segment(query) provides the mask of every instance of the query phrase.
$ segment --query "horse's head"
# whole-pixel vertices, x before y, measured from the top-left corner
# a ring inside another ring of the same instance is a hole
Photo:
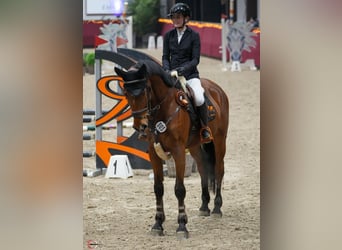
[[[115,71],[117,75],[123,78],[124,84],[124,93],[126,97],[131,108],[134,121],[133,128],[139,132],[139,137],[141,138],[146,136],[145,130],[148,124],[147,115],[148,110],[147,105],[148,105],[147,90],[147,78],[146,65],[138,63],[130,68],[128,71],[115,67]]]

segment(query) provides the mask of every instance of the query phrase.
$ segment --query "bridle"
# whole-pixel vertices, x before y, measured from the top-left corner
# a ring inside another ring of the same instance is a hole
[[[132,93],[126,88],[125,89],[126,93],[134,97],[132,98],[136,98],[144,94],[147,100],[147,106],[141,109],[137,110],[132,110],[132,117],[140,119],[147,118],[149,122],[148,121],[148,126],[151,131],[155,132],[154,126],[155,120],[154,122],[154,117],[160,109],[162,105],[167,99],[168,95],[169,97],[169,92],[171,88],[168,89],[168,93],[163,97],[161,101],[159,101],[156,105],[152,107],[152,87],[147,85],[147,79],[145,78],[140,78],[142,79],[138,79],[124,82],[124,87],[126,84],[139,83],[145,82],[143,90],[135,95]],[[169,117],[165,123],[166,126],[170,121],[171,121],[173,117],[180,109],[179,105],[174,113]],[[147,110],[147,116],[143,115]]]

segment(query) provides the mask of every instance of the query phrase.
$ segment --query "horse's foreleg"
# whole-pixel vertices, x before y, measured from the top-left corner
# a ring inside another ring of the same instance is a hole
[[[178,200],[178,222],[179,226],[177,230],[176,230],[178,237],[183,238],[188,238],[189,236],[188,229],[187,231],[186,225],[188,221],[187,215],[185,209],[185,205],[184,201],[186,194],[186,190],[184,184],[185,161],[185,154],[183,149],[183,154],[179,154],[179,156],[174,156],[176,167],[176,177],[175,190],[175,194]]]
[[[157,235],[163,235],[163,228],[162,224],[165,220],[165,217],[163,203],[163,197],[164,191],[163,182],[155,179],[154,190],[154,191],[156,198],[156,208],[155,223],[152,228],[152,234]]]
[[[153,169],[154,173],[154,191],[156,199],[156,207],[155,224],[153,225],[151,230],[152,234],[157,235],[163,235],[163,228],[162,224],[165,220],[165,216],[164,212],[163,201],[164,188],[163,183],[163,172],[162,161],[156,155],[152,156],[150,154]]]

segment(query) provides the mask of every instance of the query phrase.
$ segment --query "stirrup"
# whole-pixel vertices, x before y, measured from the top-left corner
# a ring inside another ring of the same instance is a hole
[[[210,127],[206,126],[208,127],[202,127],[200,131],[200,136],[201,142],[202,144],[206,143],[210,143],[213,139],[212,133],[211,132]],[[209,137],[205,138],[203,136],[203,132],[205,131],[209,133]]]

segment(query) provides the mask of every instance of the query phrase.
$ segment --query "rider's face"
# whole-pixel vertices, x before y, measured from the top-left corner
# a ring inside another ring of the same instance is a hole
[[[182,28],[184,25],[185,19],[183,15],[179,13],[175,13],[171,18],[174,26],[176,28]]]

